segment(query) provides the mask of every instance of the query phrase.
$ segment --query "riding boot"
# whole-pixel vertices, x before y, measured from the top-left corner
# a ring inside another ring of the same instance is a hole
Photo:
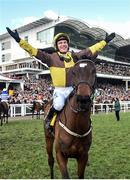
[[[47,130],[48,129],[51,133],[53,132],[53,128],[50,124],[51,120],[53,117],[54,113],[55,113],[59,112],[53,107],[52,106],[46,118],[45,122],[46,122],[45,126]]]

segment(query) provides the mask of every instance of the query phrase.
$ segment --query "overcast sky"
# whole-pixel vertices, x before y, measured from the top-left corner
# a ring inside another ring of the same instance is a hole
[[[56,17],[57,15],[62,16],[68,16],[76,18],[86,21],[90,26],[98,26],[104,29],[109,32],[113,32],[113,31],[125,38],[130,38],[130,0],[0,0],[0,34],[6,33],[6,27],[9,27],[13,29],[34,21],[41,18],[45,16]]]

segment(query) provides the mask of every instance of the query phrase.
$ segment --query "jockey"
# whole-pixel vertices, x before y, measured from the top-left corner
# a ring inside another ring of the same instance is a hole
[[[7,102],[8,102],[9,98],[9,96],[6,88],[4,88],[0,96],[1,102],[4,102],[2,101]]]
[[[47,128],[50,129],[50,121],[52,118],[55,112],[60,112],[65,104],[65,100],[73,90],[73,88],[69,83],[68,77],[67,76],[67,72],[70,67],[73,67],[76,62],[81,59],[94,58],[96,57],[98,52],[102,50],[106,45],[108,43],[115,37],[115,33],[111,33],[110,35],[106,34],[106,36],[105,40],[103,40],[89,47],[78,52],[70,52],[69,49],[70,40],[68,35],[65,33],[58,33],[54,38],[54,44],[55,50],[54,52],[50,54],[44,51],[42,51],[33,47],[26,41],[21,39],[18,34],[17,30],[14,31],[10,30],[8,27],[6,28],[9,34],[15,39],[17,43],[19,43],[20,47],[27,51],[30,55],[36,57],[36,58],[41,60],[43,63],[47,64],[50,69],[50,72],[52,79],[53,86],[55,87],[53,94],[53,104],[51,109],[46,120],[47,122]]]

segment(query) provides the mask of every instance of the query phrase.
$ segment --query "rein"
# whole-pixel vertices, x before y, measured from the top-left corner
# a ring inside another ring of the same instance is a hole
[[[68,96],[67,101],[69,106],[71,110],[75,113],[77,113],[81,111],[81,110],[77,108],[78,109],[74,109],[70,103],[69,97]]]
[[[88,136],[92,130],[92,126],[90,123],[90,126],[86,133],[82,134],[76,134],[78,133],[71,131],[67,126],[66,128],[66,124],[63,124],[60,119],[59,121],[59,125],[69,134],[75,137],[82,138]],[[88,85],[91,90],[91,93],[89,97],[91,100],[93,99],[94,85],[91,85],[91,83],[87,81],[83,80],[79,81],[81,82],[76,82],[78,83],[74,86],[73,95],[73,96],[77,96],[78,95],[77,93],[78,87],[80,84],[84,84]],[[71,111],[77,114],[77,113],[81,112],[85,112],[86,110],[86,109],[81,107],[81,108],[77,106],[78,107],[74,107],[71,105],[70,98],[69,96],[67,99],[67,101],[68,105]],[[83,62],[85,61],[80,61]]]
[[[81,138],[86,137],[88,134],[89,136],[89,134],[92,130],[92,126],[90,125],[89,129],[86,133],[82,134],[78,134],[72,131],[68,128],[59,120],[59,125],[69,134],[76,137]],[[75,113],[81,112],[85,112],[86,110],[85,109],[81,109],[77,108],[76,109],[72,107],[72,106],[70,102],[70,101],[68,96],[67,101],[69,106],[71,110]],[[77,84],[79,85],[80,83],[84,83],[89,84],[86,82],[81,82]],[[75,93],[74,95],[76,95]],[[92,98],[92,95],[91,96]]]
[[[93,87],[91,87],[91,86],[88,82],[84,81],[80,81],[74,88],[73,93],[74,91],[74,95],[77,95],[76,92],[77,87],[82,83],[87,84],[90,88],[92,91],[91,96],[90,94],[90,99],[93,100]],[[75,113],[81,112],[85,112],[86,110],[85,109],[81,109],[77,108],[76,109],[72,107],[71,103],[70,102],[69,98],[68,96],[67,101],[69,106],[71,110]]]

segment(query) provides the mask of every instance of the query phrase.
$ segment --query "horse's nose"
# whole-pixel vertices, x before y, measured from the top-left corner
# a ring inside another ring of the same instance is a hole
[[[77,95],[77,103],[86,104],[87,103],[91,103],[91,99],[90,96],[85,96]]]
[[[92,103],[90,96],[83,96],[77,95],[77,99],[78,109],[82,111],[88,111],[90,109],[91,101]]]

